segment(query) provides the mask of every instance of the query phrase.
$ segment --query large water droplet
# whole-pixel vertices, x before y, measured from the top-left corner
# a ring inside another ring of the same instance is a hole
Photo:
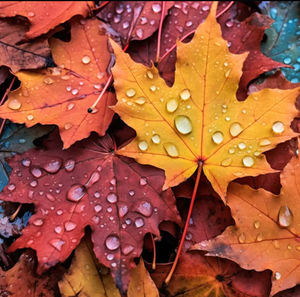
[[[293,215],[291,211],[288,207],[289,206],[281,206],[279,210],[278,217],[278,222],[281,227],[289,227],[291,224],[293,220]]]
[[[247,167],[252,167],[254,164],[254,159],[250,156],[245,156],[242,160],[244,166]]]
[[[69,232],[70,231],[74,230],[76,228],[77,224],[70,221],[68,221],[64,223],[65,230]]]
[[[32,167],[34,168],[30,168],[32,169],[30,170],[32,175],[36,178],[38,178],[42,176],[42,172],[40,168],[36,167]]]
[[[175,117],[174,121],[176,129],[182,134],[184,135],[189,134],[192,130],[192,124],[190,119],[186,116],[182,115],[179,115]]]
[[[108,202],[112,203],[116,203],[118,199],[118,198],[116,194],[111,192],[111,193],[108,194],[106,199],[107,199]]]
[[[148,149],[148,145],[147,141],[143,140],[139,142],[138,145],[139,149],[142,151],[146,151]]]
[[[76,202],[80,201],[85,194],[86,194],[86,190],[84,186],[77,184],[75,185],[74,185],[68,190],[67,194],[67,198],[69,201]]]
[[[150,217],[151,216],[153,212],[153,208],[151,204],[147,201],[143,201],[139,203],[137,207],[137,211],[143,215],[147,217]]]
[[[142,218],[138,218],[134,220],[136,221],[134,222],[136,227],[139,228],[143,227],[144,225],[144,219]]]
[[[272,126],[272,130],[275,134],[279,134],[283,133],[285,128],[284,129],[284,124],[282,122],[278,121],[274,122]]]
[[[241,123],[236,122],[232,124],[231,123],[230,130],[230,134],[234,137],[238,136],[242,131],[243,129],[241,125],[239,124]]]
[[[60,239],[54,239],[49,242],[53,247],[59,251],[61,251],[63,246],[65,243],[66,242]]]
[[[43,169],[49,173],[54,173],[58,172],[61,167],[62,163],[62,160],[58,159],[52,159],[50,162],[46,163],[43,167]]]
[[[8,107],[13,110],[19,110],[21,106],[22,105],[20,101],[16,99],[13,99],[8,102]]]
[[[167,143],[163,144],[164,148],[169,156],[175,158],[176,158],[180,155],[179,154],[177,147],[176,148],[175,144],[171,143]]]
[[[110,250],[115,250],[119,248],[120,246],[120,241],[118,237],[114,235],[111,235],[106,238],[105,243],[106,247]]]
[[[82,63],[85,64],[89,64],[91,61],[90,57],[86,55],[86,57],[85,55],[82,59]]]
[[[177,99],[170,99],[166,104],[166,108],[168,112],[173,113],[178,107],[178,103]]]
[[[190,91],[187,89],[183,89],[185,90],[181,91],[180,96],[181,99],[185,101],[189,99],[191,96]]]
[[[157,4],[153,4],[152,7],[153,12],[158,13],[161,11],[161,6],[158,2]]]
[[[222,132],[218,131],[216,132],[212,135],[212,139],[215,144],[219,144],[223,142],[224,137]]]

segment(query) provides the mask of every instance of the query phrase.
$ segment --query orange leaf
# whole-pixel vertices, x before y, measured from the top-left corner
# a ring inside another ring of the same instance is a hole
[[[249,187],[233,183],[229,186],[227,201],[232,211],[233,218],[234,218],[237,226],[231,226],[226,229],[224,233],[214,239],[196,244],[193,248],[209,251],[208,255],[216,255],[230,259],[236,262],[242,267],[246,269],[254,269],[258,271],[269,269],[273,271],[273,281],[272,294],[294,286],[300,282],[300,270],[299,266],[300,256],[300,223],[299,204],[296,203],[300,200],[300,166],[299,157],[294,157],[282,172],[281,177],[282,188],[281,192],[278,196],[264,190],[255,190]]]
[[[248,54],[235,55],[229,52],[227,43],[222,37],[220,27],[215,18],[217,2],[213,4],[212,11],[206,21],[199,26],[192,41],[188,43],[178,43],[175,82],[171,88],[167,86],[155,67],[149,68],[133,62],[115,43],[113,47],[116,55],[116,64],[113,69],[118,100],[118,103],[114,109],[128,125],[136,130],[138,137],[118,153],[134,158],[140,163],[153,165],[164,169],[166,174],[165,188],[177,185],[192,175],[201,162],[204,172],[218,194],[224,199],[228,183],[237,177],[258,175],[273,172],[261,153],[275,147],[279,143],[287,140],[297,135],[289,127],[292,119],[297,113],[294,103],[300,88],[288,90],[266,89],[253,93],[243,102],[237,101],[236,96],[243,65]]]
[[[23,16],[28,18],[31,24],[31,28],[25,35],[26,37],[31,39],[46,33],[58,25],[68,20],[75,15],[81,15],[86,17],[90,9],[94,7],[93,1],[67,1],[63,2],[49,1],[8,1],[0,3],[0,17],[13,17],[19,15]]]
[[[52,38],[50,43],[54,60],[60,67],[44,69],[37,72],[30,71],[18,72],[17,76],[21,82],[20,88],[10,93],[8,100],[0,109],[0,116],[18,123],[25,123],[28,128],[38,123],[45,124],[55,124],[59,126],[61,138],[66,149],[76,141],[88,137],[91,131],[95,131],[103,136],[111,120],[114,112],[106,107],[115,103],[115,95],[109,92],[104,95],[99,102],[95,113],[87,113],[88,109],[96,100],[108,77],[106,72],[111,60],[111,54],[108,49],[107,38],[104,32],[100,32],[98,27],[101,22],[92,18],[91,20],[73,23],[71,32],[72,38],[70,42],[65,42]]]

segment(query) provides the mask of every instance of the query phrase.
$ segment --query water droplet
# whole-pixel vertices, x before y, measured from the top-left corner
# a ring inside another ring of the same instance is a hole
[[[153,4],[152,7],[153,12],[158,13],[161,11],[161,6],[158,2],[157,4]]]
[[[212,139],[215,144],[219,144],[223,142],[224,136],[223,138],[223,133],[219,131],[215,132],[212,136]]]
[[[225,167],[229,166],[232,162],[232,159],[231,158],[227,158],[223,160],[222,159],[221,165]]]
[[[58,172],[62,165],[62,160],[58,159],[52,159],[50,162],[46,163],[43,167],[43,169],[49,173],[54,173]]]
[[[27,119],[31,121],[32,120],[34,119],[34,116],[30,114],[28,116],[27,114]]]
[[[92,219],[95,224],[98,224],[100,222],[100,218],[98,216],[94,216]]]
[[[128,21],[125,21],[122,26],[124,28],[122,29],[127,29],[129,26],[130,25]]]
[[[120,241],[118,237],[114,235],[110,235],[106,238],[105,243],[106,247],[110,250],[115,250],[119,248],[120,246]]]
[[[85,194],[86,194],[86,190],[84,186],[77,184],[75,185],[74,185],[68,190],[67,194],[67,198],[69,201],[76,202],[80,201]]]
[[[55,197],[51,194],[47,193],[46,196],[47,199],[52,202],[55,201]]]
[[[121,3],[118,7],[117,6],[115,10],[117,14],[122,14],[124,11],[124,5],[122,4]]]
[[[42,172],[40,168],[34,167],[32,168],[31,169],[31,174],[36,178],[38,178],[42,176]]]
[[[159,144],[160,142],[160,136],[158,134],[154,134],[151,139],[154,144]]]
[[[142,142],[141,140],[138,144],[139,149],[142,151],[146,151],[148,149],[148,145],[147,141],[143,140]]]
[[[129,194],[131,197],[135,195],[135,191],[134,190],[130,190],[129,193]]]
[[[21,103],[21,102],[16,99],[13,99],[8,102],[8,107],[13,110],[18,110],[20,109],[22,104]]]
[[[134,249],[134,246],[130,245],[123,245],[121,249],[123,254],[126,255],[130,254]]]
[[[100,177],[100,173],[96,171],[97,172],[93,172],[90,177],[86,184],[85,185],[86,187],[90,187],[94,184],[99,181]]]
[[[141,213],[143,215],[147,217],[150,217],[152,215],[153,211],[152,205],[148,202],[147,201],[143,201],[139,203],[137,207],[137,211]]]
[[[33,225],[38,226],[42,226],[44,222],[42,219],[37,219],[33,221]]]
[[[229,28],[231,28],[233,25],[233,21],[231,20],[227,20],[229,21],[226,21],[225,25]]]
[[[57,212],[57,215],[62,215],[63,213],[63,211],[61,210],[57,210],[56,214]]]
[[[238,136],[242,131],[243,129],[241,125],[237,122],[236,122],[232,124],[231,123],[230,130],[230,134],[234,137]]]
[[[291,224],[293,220],[293,215],[291,211],[288,207],[289,206],[281,206],[279,210],[278,217],[278,222],[281,227],[289,227]]]
[[[273,242],[272,240],[273,246],[277,249],[281,248],[280,247],[279,242],[278,240],[274,240]]]
[[[34,17],[35,15],[35,13],[33,12],[29,12],[27,13],[28,17]]]
[[[255,229],[259,229],[260,227],[260,222],[259,221],[255,221],[253,224]]]
[[[254,159],[250,156],[245,156],[242,160],[244,166],[247,167],[252,167],[254,164]]]
[[[26,139],[22,138],[21,138],[17,141],[21,144],[24,144],[26,141]]]
[[[14,191],[16,187],[15,184],[12,183],[8,185],[7,188],[9,191]]]
[[[126,94],[128,97],[132,97],[135,96],[136,92],[134,89],[130,88],[131,89],[127,89]]]
[[[142,218],[138,218],[134,220],[136,221],[134,222],[136,227],[139,228],[143,227],[144,225],[144,219]]]
[[[96,211],[97,213],[101,211],[102,210],[102,206],[98,204],[94,206],[95,213]]]
[[[178,101],[175,99],[170,99],[166,104],[166,108],[168,112],[173,113],[178,107]]]
[[[32,187],[36,187],[38,184],[36,180],[32,180],[34,181],[30,182],[30,186]]]
[[[228,78],[230,74],[231,70],[232,69],[228,69],[225,73],[225,77]]]
[[[139,39],[143,38],[143,30],[139,28],[136,30],[136,33],[137,37],[141,38]]]
[[[146,75],[147,73],[147,77],[150,79],[154,79],[152,78],[154,77],[152,72],[149,70],[147,70]]]
[[[108,202],[112,203],[116,203],[118,199],[118,198],[116,194],[111,192],[111,193],[108,194],[106,198]]]
[[[85,55],[82,59],[82,63],[85,64],[89,64],[91,61],[90,57],[86,55],[86,57]]]
[[[135,100],[135,104],[136,103],[140,105],[142,105],[146,102],[146,98],[144,97],[139,97]]]
[[[284,124],[282,122],[278,121],[277,121],[273,123],[272,127],[272,131],[276,134],[281,134],[284,130]]]
[[[77,95],[79,91],[77,90],[79,89],[74,89],[71,91],[72,95]]]
[[[64,167],[67,172],[70,172],[74,170],[75,166],[75,161],[70,159],[71,160],[68,160],[65,162]]]
[[[169,156],[175,158],[176,158],[180,155],[179,154],[177,147],[172,143],[167,143],[163,144],[164,148]]]
[[[112,254],[108,254],[106,258],[108,258],[106,259],[110,261],[114,259],[114,255]]]
[[[60,234],[61,234],[62,230],[62,227],[58,226],[57,225],[54,229],[55,233]]]
[[[275,275],[274,276],[276,280],[279,280],[281,277],[281,273],[279,272],[275,272]]]
[[[202,7],[203,12],[204,11],[208,11],[209,10],[209,6],[207,5],[206,5]]]
[[[64,125],[65,130],[67,130],[71,129],[73,125],[71,124],[73,123],[69,123],[69,122]]]
[[[140,179],[140,183],[139,181],[140,185],[145,186],[143,185],[147,185],[148,181],[147,183],[147,178],[145,177],[141,177]]]
[[[268,139],[262,139],[261,141],[260,139],[259,145],[262,146],[266,146],[271,144],[271,141]]]
[[[257,241],[259,242],[263,240],[263,236],[261,232],[259,233],[258,234],[256,238],[256,242]]]
[[[185,101],[189,99],[191,96],[190,91],[187,89],[183,89],[185,90],[181,91],[180,96],[181,99]]]
[[[174,120],[175,126],[178,131],[179,132],[184,135],[191,133],[192,129],[192,124],[190,119],[186,116],[182,115],[177,115]]]
[[[238,145],[238,146],[240,150],[244,150],[246,148],[246,144],[244,142],[240,142]]]
[[[284,58],[283,62],[286,64],[290,64],[292,61],[293,60],[289,57],[285,57],[287,58]]]
[[[54,239],[49,242],[53,247],[59,251],[63,250],[62,249],[62,247],[65,243],[66,242],[60,239]]]
[[[127,205],[123,204],[119,204],[118,207],[118,213],[120,218],[122,218],[127,214],[129,210]]]
[[[32,162],[28,159],[23,159],[21,162],[24,167],[29,167],[31,163]]]
[[[244,233],[241,233],[238,238],[238,239],[240,243],[245,243],[246,239],[246,237]]]
[[[43,81],[45,84],[50,85],[54,83],[54,80],[49,77],[46,77]]]
[[[69,232],[70,231],[74,230],[76,227],[78,225],[70,221],[68,221],[64,223],[64,226],[65,230]]]
[[[190,27],[194,24],[193,23],[192,21],[188,21],[185,23],[186,27]]]
[[[150,90],[153,92],[157,91],[156,90],[156,86],[155,85],[151,85],[153,86],[150,86]]]

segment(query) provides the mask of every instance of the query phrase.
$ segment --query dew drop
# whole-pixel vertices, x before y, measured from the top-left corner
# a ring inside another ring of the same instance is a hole
[[[108,258],[106,259],[110,261],[114,259],[114,255],[113,254],[109,254],[105,257]]]
[[[90,187],[94,184],[99,181],[100,177],[100,173],[96,171],[92,173],[89,179],[85,185],[86,187]]]
[[[229,28],[231,28],[233,25],[233,21],[231,20],[227,20],[229,21],[226,21],[225,25]]]
[[[92,219],[95,224],[98,224],[100,222],[100,218],[98,216],[94,216]]]
[[[91,61],[90,57],[86,55],[86,56],[83,57],[81,61],[82,61],[83,64],[89,64]]]
[[[65,243],[66,242],[60,239],[54,239],[49,242],[53,247],[59,251],[61,251],[63,246]]]
[[[215,144],[219,144],[223,142],[224,137],[222,132],[218,131],[216,132],[212,135],[212,139]]]
[[[149,69],[146,73],[148,78],[151,79],[155,78],[154,77],[153,74]]]
[[[179,154],[177,147],[172,143],[167,143],[163,144],[164,148],[169,156],[175,158],[176,158],[180,155]]]
[[[146,98],[144,97],[139,97],[135,100],[135,104],[136,103],[140,105],[142,105],[146,102]]]
[[[34,116],[30,114],[27,116],[27,119],[31,121],[32,120],[34,119]]]
[[[172,113],[177,110],[178,106],[178,101],[175,99],[170,99],[166,104],[166,108],[168,112]]]
[[[35,13],[33,12],[29,12],[27,13],[28,17],[34,17],[35,15]]]
[[[258,234],[256,238],[256,242],[257,241],[259,242],[263,240],[263,236],[261,232],[259,233]]]
[[[119,248],[120,246],[120,241],[118,237],[114,235],[110,235],[106,238],[105,243],[106,247],[110,250],[115,250]]]
[[[161,6],[158,2],[157,4],[153,4],[152,7],[153,12],[158,13],[161,11]]]
[[[181,91],[180,96],[181,99],[185,101],[189,99],[191,96],[190,91],[187,89],[183,89],[185,90]]]
[[[130,190],[129,193],[129,194],[131,197],[135,195],[135,191],[134,190]]]
[[[177,115],[174,120],[175,126],[178,131],[179,132],[184,135],[188,134],[192,132],[192,124],[190,119],[186,116],[182,115]]]
[[[102,210],[102,206],[98,204],[94,206],[95,213],[96,211],[97,213],[101,211]]]
[[[125,21],[122,26],[124,28],[122,29],[127,29],[129,26],[130,25],[128,21]]]
[[[55,201],[55,197],[51,194],[47,193],[46,196],[47,199],[52,202]]]
[[[154,144],[159,144],[160,142],[160,136],[158,134],[154,134],[151,139]]]
[[[33,221],[33,225],[38,226],[42,226],[44,222],[43,221],[42,219],[37,219]]]
[[[281,278],[281,273],[279,272],[275,272],[275,279],[278,280]]]
[[[125,245],[123,246],[122,246],[121,250],[122,252],[125,256],[129,254],[134,250],[134,246],[130,245]]]
[[[72,95],[77,95],[79,91],[77,90],[79,89],[74,89],[71,91]]]
[[[231,136],[235,137],[237,136],[241,133],[243,129],[241,125],[239,124],[241,123],[236,122],[232,124],[231,124],[230,128],[230,132]]]
[[[49,173],[54,173],[58,172],[62,165],[62,160],[58,159],[53,159],[47,163],[43,166],[43,169]]]
[[[255,229],[259,229],[260,227],[260,222],[259,221],[255,221],[253,224],[253,225]]]
[[[137,207],[137,211],[143,215],[144,216],[149,217],[151,216],[153,212],[153,208],[151,204],[150,203],[146,201],[143,201],[139,203]]]
[[[280,134],[284,132],[284,124],[282,122],[278,121],[277,121],[273,123],[272,127],[272,131],[276,134]]]
[[[43,81],[45,84],[50,85],[54,83],[54,80],[49,77],[46,77]]]
[[[289,227],[291,224],[293,220],[293,215],[291,211],[288,207],[289,206],[281,206],[279,210],[278,217],[278,222],[281,227]]]
[[[147,178],[145,177],[141,177],[139,183],[141,184],[139,185],[145,186],[143,185],[147,185],[148,181],[147,183]]]
[[[67,172],[72,172],[74,170],[75,166],[75,161],[70,159],[65,162],[64,167]]]
[[[57,215],[62,215],[63,214],[63,210],[57,210],[56,214],[57,212]]]
[[[38,184],[36,180],[32,180],[34,181],[30,182],[30,186],[32,187],[36,187]]]
[[[131,88],[126,90],[126,94],[128,97],[132,97],[135,96],[136,92],[134,89]]]
[[[12,183],[8,185],[7,188],[9,191],[14,191],[16,187],[15,184]]]
[[[16,99],[13,99],[9,101],[8,106],[10,109],[14,110],[18,110],[20,109],[22,104],[21,103],[21,102]]]
[[[116,203],[118,199],[118,198],[116,194],[111,192],[111,193],[108,194],[106,198],[108,202],[112,203]]]
[[[67,232],[74,230],[76,227],[78,225],[70,221],[68,221],[64,223],[64,227]]]
[[[157,91],[156,90],[156,86],[155,85],[151,85],[153,86],[150,86],[150,90],[153,92]]]
[[[42,172],[40,168],[34,167],[32,168],[31,169],[31,174],[36,178],[38,178],[42,176]]]
[[[244,166],[247,167],[252,167],[254,164],[254,159],[250,156],[245,156],[242,160]]]
[[[135,219],[135,223],[134,221],[136,227],[139,228],[143,227],[144,226],[144,222],[143,218],[139,218]]]
[[[246,237],[244,233],[241,233],[238,238],[238,241],[241,243],[245,243],[246,239]]]
[[[32,162],[28,159],[23,159],[21,162],[24,167],[29,167],[31,163]]]
[[[244,150],[246,148],[246,144],[244,142],[240,142],[238,145],[238,146],[240,150]]]
[[[64,126],[64,129],[67,130],[71,129],[73,125],[71,124],[73,123],[68,123],[70,122],[66,123]]]
[[[57,225],[54,229],[55,233],[60,234],[61,234],[62,230],[62,227],[58,226]]]
[[[143,30],[139,28],[136,30],[136,33],[137,37],[141,38],[139,39],[143,38]]]
[[[267,146],[271,144],[271,141],[268,139],[262,139],[261,141],[260,139],[259,145],[262,146]]]
[[[138,144],[139,149],[142,151],[146,151],[148,149],[148,145],[147,141],[143,140],[142,142],[141,140]]]
[[[118,205],[118,213],[120,218],[122,218],[127,214],[129,210],[127,205],[123,204],[119,204],[121,205]]]
[[[204,11],[208,11],[209,10],[209,6],[207,5],[206,5],[202,7],[203,12]]]
[[[86,194],[86,190],[84,186],[77,184],[75,185],[74,185],[68,190],[67,194],[67,198],[69,201],[76,202],[80,201],[85,194]]]
[[[232,162],[232,159],[231,158],[227,158],[221,161],[221,165],[225,167],[229,166]]]

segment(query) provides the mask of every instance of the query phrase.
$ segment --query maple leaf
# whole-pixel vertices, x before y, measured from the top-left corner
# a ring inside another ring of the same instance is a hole
[[[16,156],[8,163],[13,169],[10,180],[10,184],[0,194],[0,199],[23,203],[33,203],[36,207],[36,213],[29,219],[29,224],[23,231],[23,235],[10,246],[9,251],[13,251],[19,248],[29,247],[36,250],[39,262],[38,271],[39,273],[60,261],[64,261],[79,243],[84,234],[84,228],[89,225],[92,230],[92,238],[95,253],[100,262],[111,268],[113,275],[116,280],[118,287],[126,289],[130,271],[135,265],[132,258],[139,256],[142,250],[144,235],[149,232],[159,236],[158,224],[165,219],[179,222],[174,196],[170,190],[162,193],[161,189],[164,182],[164,174],[162,170],[148,166],[143,166],[128,158],[114,155],[112,139],[108,136],[100,138],[95,135],[87,140],[76,143],[69,150],[61,150],[58,139],[53,135],[52,139],[47,139],[47,150],[31,150],[20,156]]]
[[[296,1],[282,1],[274,3],[268,2],[264,2],[259,5],[263,13],[269,15],[274,21],[270,29],[265,32],[267,38],[262,42],[261,47],[264,54],[277,61],[283,62],[288,66],[294,66],[289,68],[284,68],[282,71],[288,79],[295,83],[300,83],[300,51],[299,28],[300,24],[299,19],[299,15],[300,3]]]
[[[58,25],[68,20],[75,15],[81,15],[84,17],[86,17],[90,9],[94,7],[93,1],[67,1],[60,3],[53,1],[40,2],[32,1],[24,1],[20,2],[16,1],[8,1],[0,3],[0,17],[4,18],[9,17],[13,17],[19,15],[23,16],[27,18],[31,24],[31,28],[24,36],[31,39],[46,33]]]
[[[228,183],[238,177],[256,175],[274,172],[265,160],[265,156],[261,153],[275,147],[279,143],[298,135],[289,128],[291,120],[298,114],[294,104],[300,88],[295,88],[290,90],[266,89],[249,95],[246,101],[238,102],[235,95],[242,72],[242,66],[248,54],[235,55],[229,52],[226,41],[222,39],[220,27],[215,18],[216,2],[210,14],[204,23],[199,26],[192,41],[188,44],[178,43],[177,50],[178,55],[176,67],[175,84],[168,88],[155,67],[149,68],[133,62],[117,45],[113,43],[116,59],[116,63],[112,70],[114,76],[118,102],[114,109],[128,125],[136,130],[137,136],[130,144],[118,151],[119,154],[133,157],[140,163],[153,165],[165,170],[166,176],[165,188],[177,185],[192,175],[199,165],[203,167],[203,171],[215,190],[224,201]]]
[[[50,54],[50,50],[48,42],[45,38],[40,38],[32,42],[25,42],[21,43],[24,34],[27,28],[24,23],[19,20],[14,20],[0,19],[0,65],[5,65],[11,68],[13,72],[17,72],[21,69],[33,69],[47,66],[48,61]]]
[[[247,271],[243,270],[234,263],[228,260],[213,258],[208,258],[198,253],[192,252],[181,255],[180,261],[171,281],[166,289],[168,296],[173,296],[192,297],[196,296],[207,297],[213,296],[218,297],[250,297],[254,296],[259,297],[267,297],[270,290],[270,274],[268,271],[264,272]],[[156,270],[150,275],[159,288],[160,287],[171,265],[158,265]]]
[[[233,183],[229,186],[227,202],[231,209],[233,218],[235,219],[236,226],[229,227],[219,236],[213,239],[196,244],[193,248],[209,251],[208,255],[216,255],[230,259],[236,262],[242,267],[246,269],[254,269],[258,271],[269,269],[273,271],[273,278],[272,295],[282,290],[295,286],[300,281],[299,256],[299,218],[296,201],[300,198],[299,182],[300,182],[299,173],[300,165],[299,158],[295,156],[284,169],[281,175],[282,190],[278,196],[264,190],[254,190],[248,186],[241,185]]]
[[[22,254],[19,260],[14,267],[7,271],[0,270],[0,290],[1,296],[11,296],[15,297],[34,296],[53,297],[57,296],[58,292],[57,282],[61,277],[64,271],[64,267],[58,266],[53,270],[49,274],[41,276],[37,276],[35,272],[35,262],[32,253],[26,252]]]
[[[76,249],[74,258],[68,271],[59,283],[59,287],[62,297],[70,297],[75,295],[79,297],[89,296],[94,297],[120,297],[120,294],[107,268],[99,264],[92,251],[92,247],[89,241],[83,240]]]
[[[158,29],[162,12],[162,1],[116,1],[118,2],[111,1],[96,15],[108,23],[109,23],[113,30],[120,35],[124,43],[128,42],[129,40],[142,40],[147,38],[153,34]],[[165,4],[165,13],[163,19],[167,14],[169,9],[174,5],[174,1],[167,1]]]
[[[111,60],[111,54],[108,49],[107,36],[97,27],[102,24],[98,20],[92,19],[86,21],[73,22],[71,32],[72,37],[70,42],[65,42],[52,38],[50,43],[54,60],[61,67],[43,69],[36,72],[28,71],[20,72],[16,74],[21,82],[20,88],[10,93],[8,99],[4,105],[0,107],[0,116],[19,123],[25,123],[28,128],[38,123],[45,124],[56,124],[60,129],[60,134],[66,149],[76,141],[88,137],[92,130],[104,135],[114,113],[107,106],[115,104],[115,95],[110,92],[104,94],[93,113],[87,113],[88,109],[96,100],[107,79],[107,73]]]

